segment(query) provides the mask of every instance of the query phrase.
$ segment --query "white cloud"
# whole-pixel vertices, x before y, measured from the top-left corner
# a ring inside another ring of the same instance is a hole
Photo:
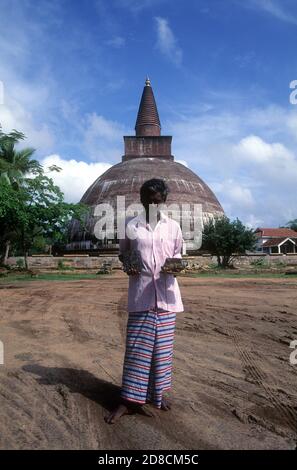
[[[115,121],[108,120],[102,116],[95,113],[92,113],[87,115],[87,116],[83,123],[83,134],[84,150],[93,160],[120,161],[120,157],[123,153],[123,135],[127,135],[129,131],[121,124]]]
[[[255,227],[263,221],[263,219],[253,213],[257,211],[257,205],[253,195],[252,189],[248,187],[247,183],[236,179],[232,177],[219,181],[209,182],[209,186],[214,192],[221,204],[227,216],[232,220],[238,217],[247,227]]]
[[[25,144],[48,151],[52,151],[55,137],[48,123],[49,108],[52,104],[51,96],[53,81],[47,62],[47,54],[40,53],[45,36],[44,24],[38,22],[30,10],[28,2],[2,0],[0,10],[6,14],[1,15],[0,22],[1,39],[0,44],[0,79],[3,83],[3,104],[0,104],[0,122],[5,132],[11,131],[13,127],[24,133],[27,137]],[[45,13],[49,12],[46,2],[42,2]],[[51,24],[50,15],[46,15],[47,25]],[[40,9],[37,4],[34,13]],[[51,5],[55,2],[47,2]]]
[[[297,197],[297,164],[296,135],[297,116],[295,107],[282,107],[271,105],[265,108],[248,108],[231,112],[219,111],[227,108],[224,104],[218,103],[208,112],[191,111],[182,114],[180,119],[164,123],[168,134],[173,134],[173,153],[176,159],[185,159],[190,168],[204,180],[215,193],[228,216],[232,218],[238,217],[247,225],[258,225],[277,226],[297,217],[296,201]]]
[[[168,23],[167,19],[160,17],[155,17],[157,28],[157,47],[163,55],[167,57],[173,63],[178,66],[182,63],[182,49],[178,46],[177,41]]]
[[[122,125],[114,121],[109,120],[100,115],[97,115],[96,113],[92,113],[87,116],[88,128],[86,132],[86,136],[94,136],[103,138],[107,140],[114,140],[118,138],[123,135],[123,131],[124,129]]]
[[[234,147],[234,151],[238,156],[242,157],[252,163],[258,163],[275,165],[280,164],[285,164],[285,162],[289,162],[290,164],[294,165],[294,156],[283,144],[279,143],[268,143],[259,137],[254,135],[249,136],[244,138]]]
[[[292,138],[293,136],[297,141],[297,114],[291,114],[287,115],[287,125],[292,134]]]
[[[257,216],[253,214],[247,214],[245,220],[245,224],[248,228],[253,229],[260,227],[264,227],[265,225],[265,219]]]
[[[240,2],[241,5],[249,7],[266,12],[278,19],[290,23],[297,24],[297,19],[296,14],[292,13],[291,8],[295,6],[295,1],[285,0],[280,1],[278,0],[249,0],[246,2]]]
[[[77,203],[88,188],[99,176],[111,167],[111,165],[107,163],[87,163],[83,161],[78,161],[74,159],[68,160],[62,158],[55,153],[44,158],[41,162],[45,169],[52,165],[57,165],[63,169],[59,172],[54,171],[47,174],[49,175],[64,193],[66,202]]]
[[[34,74],[28,79],[25,72],[31,58],[30,36],[32,32],[31,42],[38,43],[42,36],[42,30],[34,24],[27,24],[21,6],[17,7],[15,3],[11,5],[11,9],[2,7],[3,11],[8,9],[6,19],[1,18],[0,65],[0,79],[2,83],[2,102],[0,102],[0,122],[5,133],[15,128],[26,135],[25,145],[43,149],[50,152],[55,141],[55,137],[46,120],[52,81],[48,75],[44,73],[42,58],[34,59]]]
[[[282,183],[287,185],[288,188],[292,184],[293,186],[297,184],[297,159],[295,154],[291,151],[282,143],[268,143],[259,137],[254,135],[252,135],[242,139],[233,149],[235,157],[237,157],[246,167],[251,166],[250,173],[256,174],[269,181],[275,185]]]
[[[32,146],[36,148],[42,148],[42,150],[49,150],[53,145],[55,140],[54,136],[45,122],[37,123],[34,119],[32,113],[25,108],[20,100],[18,101],[8,98],[6,94],[4,102],[6,103],[0,106],[0,122],[4,132],[9,132],[13,129],[23,132],[27,138],[25,142],[25,146]]]
[[[235,180],[233,178],[229,178],[225,180],[218,183],[213,183],[212,188],[216,193],[220,197],[225,199],[230,205],[231,203],[234,210],[234,207],[238,207],[250,207],[249,208],[253,206],[255,202],[250,189],[241,185]]]

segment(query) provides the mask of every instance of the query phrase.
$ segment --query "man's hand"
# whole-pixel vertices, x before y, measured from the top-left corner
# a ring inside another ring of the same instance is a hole
[[[184,271],[186,264],[181,258],[166,258],[164,265],[161,268],[161,272],[171,274],[175,274],[173,273],[179,274],[179,273]]]
[[[134,268],[130,268],[129,270],[123,271],[128,275],[136,275],[140,273],[140,271],[138,271],[138,270]],[[123,256],[121,253],[118,257],[121,262],[123,263]]]
[[[177,267],[173,269],[175,270],[171,269],[167,269],[167,265],[163,270],[163,265],[161,268],[161,272],[167,274],[165,273],[171,274],[175,273],[177,274],[185,270],[184,269],[183,267]]]
[[[135,275],[140,274],[140,271],[136,270],[138,269],[132,268],[131,269],[126,271],[126,274],[129,275]]]
[[[184,268],[183,266],[175,266],[174,269],[171,269],[173,270],[176,272],[179,272],[185,269]],[[164,264],[161,268],[162,271],[164,267],[164,272],[166,272],[166,268],[168,268],[168,265]],[[170,268],[169,270],[171,271],[171,270]]]

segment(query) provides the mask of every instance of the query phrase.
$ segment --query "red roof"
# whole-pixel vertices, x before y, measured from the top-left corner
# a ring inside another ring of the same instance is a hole
[[[255,231],[256,235],[260,237],[284,237],[297,238],[297,232],[291,229],[287,228],[257,228]]]
[[[273,246],[277,246],[282,242],[288,238],[289,237],[281,237],[279,238],[275,238],[269,239],[264,242],[262,246],[264,247]],[[293,242],[295,241],[293,240],[292,240]]]

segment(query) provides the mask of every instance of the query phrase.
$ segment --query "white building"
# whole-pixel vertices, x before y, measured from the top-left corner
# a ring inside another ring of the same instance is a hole
[[[270,254],[278,254],[297,253],[297,232],[291,229],[285,228],[258,228],[254,231],[258,239],[256,247],[256,251],[265,253]]]

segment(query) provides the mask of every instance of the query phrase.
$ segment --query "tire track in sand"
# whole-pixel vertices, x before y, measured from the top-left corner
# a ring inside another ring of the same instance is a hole
[[[248,350],[242,346],[242,342],[237,332],[232,328],[230,328],[229,331],[239,355],[242,362],[247,368],[253,379],[264,391],[267,397],[275,408],[284,421],[291,431],[293,431],[295,437],[297,438],[297,415],[295,409],[290,405],[284,405],[274,391],[269,385],[266,380],[266,375],[261,369],[255,362],[252,356]]]

